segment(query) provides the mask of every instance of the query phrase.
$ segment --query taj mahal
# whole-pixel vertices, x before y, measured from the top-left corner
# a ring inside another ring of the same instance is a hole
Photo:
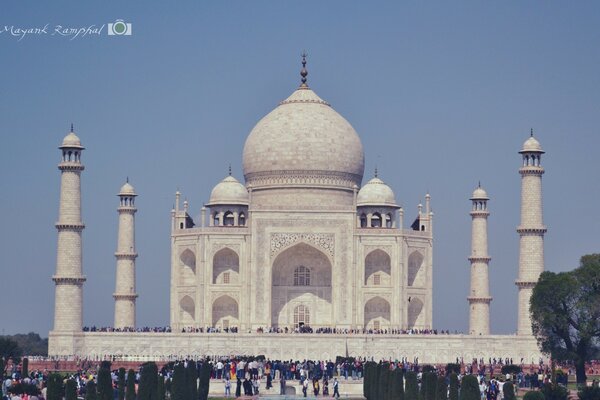
[[[59,168],[61,175],[56,273],[54,326],[49,335],[49,356],[134,356],[144,360],[211,355],[262,355],[277,359],[334,359],[338,354],[382,358],[419,357],[420,362],[445,363],[459,358],[504,357],[536,362],[543,357],[532,334],[528,300],[539,275],[544,269],[543,242],[545,231],[542,214],[542,147],[533,134],[523,143],[518,171],[521,176],[521,223],[516,230],[520,238],[519,274],[515,279],[519,291],[518,326],[514,335],[495,335],[490,332],[490,307],[492,300],[489,292],[487,225],[489,196],[479,185],[470,196],[472,228],[470,266],[471,289],[466,294],[470,319],[468,334],[424,334],[433,330],[432,296],[434,225],[430,194],[425,194],[425,204],[415,204],[410,213],[402,208],[393,191],[376,172],[365,177],[365,156],[360,138],[349,122],[308,86],[306,61],[303,57],[300,86],[255,125],[248,136],[243,149],[243,176],[238,179],[231,172],[215,186],[196,219],[177,191],[171,217],[170,332],[136,332],[136,272],[135,221],[137,192],[128,181],[121,188],[117,201],[118,223],[114,301],[114,331],[92,332],[82,330],[84,276],[82,254],[81,177],[84,170],[82,142],[72,129],[62,141]]]

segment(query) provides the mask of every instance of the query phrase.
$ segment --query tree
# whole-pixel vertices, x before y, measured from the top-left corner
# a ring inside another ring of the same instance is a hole
[[[196,363],[192,361],[189,361],[186,370],[186,383],[187,389],[188,399],[194,399],[194,400],[198,398],[198,372],[196,367]]]
[[[444,376],[438,376],[437,378],[436,395],[436,400],[447,400],[448,398],[448,386],[446,382],[446,380]]]
[[[419,395],[418,391],[418,387],[417,376],[415,372],[411,371],[407,371],[405,375],[406,382],[405,391],[405,400],[417,400]]]
[[[185,368],[182,362],[175,365],[173,373],[171,389],[171,400],[186,400],[185,393]]]
[[[545,400],[567,400],[568,396],[568,392],[566,388],[553,382],[553,383],[544,384],[540,392],[543,393]]]
[[[523,400],[545,400],[545,398],[544,396],[541,392],[537,391],[529,391],[524,395]]]
[[[207,400],[208,398],[209,389],[211,372],[212,368],[208,358],[207,357],[202,364],[199,375],[199,394],[198,399],[203,400]]]
[[[97,390],[96,385],[93,380],[89,380],[86,384],[86,387],[85,400],[97,400]]]
[[[460,400],[479,400],[481,396],[480,394],[479,385],[476,375],[467,375],[462,378],[460,393]]]
[[[578,393],[578,396],[579,400],[595,400],[600,399],[600,387],[596,386],[594,387],[585,387],[580,389]]]
[[[77,400],[77,385],[74,379],[69,379],[66,381],[65,392],[65,400]]]
[[[104,366],[99,369],[97,377],[97,396],[98,400],[113,400],[113,396],[114,396],[112,384],[111,374],[110,370]]]
[[[28,361],[29,361],[27,357],[24,357],[22,361],[22,377],[26,377],[29,376],[28,365]]]
[[[422,384],[425,388],[423,399],[426,400],[436,400],[437,388],[437,374],[434,372],[428,372],[423,374],[422,379]]]
[[[47,400],[62,400],[63,388],[63,380],[61,375],[55,373],[48,375],[47,390],[46,396]]]
[[[504,400],[517,400],[514,389],[514,386],[512,382],[506,382],[503,387],[503,390]]]
[[[153,362],[147,362],[142,365],[141,370],[141,374],[138,392],[138,400],[157,400],[158,394],[157,395],[158,383],[158,370],[157,365]]]
[[[126,394],[125,399],[128,400],[136,400],[136,396],[135,385],[136,375],[134,370],[130,368],[127,374],[126,385]]]
[[[118,371],[117,380],[117,386],[118,400],[123,400],[125,399],[126,377],[126,372],[125,368],[121,367]]]
[[[19,363],[21,355],[22,355],[22,351],[20,347],[16,341],[10,338],[6,337],[0,337],[0,356],[6,360],[12,358],[14,363]]]
[[[449,400],[458,400],[459,398],[459,384],[458,377],[456,373],[451,373],[450,375],[449,396]]]
[[[157,384],[158,384],[157,388],[158,400],[165,400],[166,398],[166,393],[165,380],[163,376],[159,374]],[[194,400],[196,399],[195,397]]]
[[[580,266],[573,271],[557,273],[546,271],[541,274],[531,296],[530,305],[533,332],[543,352],[551,355],[552,359],[559,362],[572,361],[575,365],[578,386],[584,386],[586,381],[585,363],[595,358],[598,354],[600,347],[600,254],[584,255],[580,261]]]

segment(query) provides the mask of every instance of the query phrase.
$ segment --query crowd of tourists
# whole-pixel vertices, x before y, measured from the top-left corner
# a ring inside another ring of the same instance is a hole
[[[438,335],[461,334],[456,330],[453,334],[448,330],[426,329],[374,329],[368,328],[355,329],[328,327],[323,327],[313,328],[308,325],[296,327],[282,327],[259,327],[254,330],[250,329],[246,332],[249,333],[290,334],[290,333],[303,334],[337,334],[344,335],[355,334],[398,335]],[[83,328],[83,332],[125,332],[148,333],[163,333],[174,332],[170,326],[158,327],[128,328],[100,327],[92,326]],[[224,328],[206,326],[208,327],[185,327],[180,330],[181,333],[240,333],[239,327],[228,327]]]
[[[285,394],[290,385],[299,385],[304,396],[310,395],[339,397],[340,385],[347,380],[362,380],[367,360],[363,358],[339,357],[335,360],[270,360],[263,357],[233,356],[210,359],[186,359],[166,363],[158,369],[159,377],[166,383],[173,379],[175,367],[182,363],[186,369],[189,363],[195,363],[197,370],[201,370],[203,364],[209,362],[211,385],[222,385],[222,392],[227,396],[238,396],[243,395],[254,396],[260,394],[263,387],[271,393]],[[551,382],[553,375],[558,383],[566,386],[569,375],[575,374],[571,366],[567,365],[562,367],[565,373],[553,374],[550,365],[544,363],[540,360],[539,364],[522,368],[518,367],[509,372],[498,374],[498,368],[504,366],[515,367],[511,358],[474,359],[468,364],[457,358],[457,363],[440,366],[426,366],[420,365],[418,358],[409,359],[405,357],[398,360],[382,360],[378,363],[388,365],[390,369],[400,368],[404,372],[411,371],[416,373],[420,385],[424,371],[430,371],[447,378],[452,367],[460,383],[464,376],[472,375],[477,377],[482,399],[493,400],[501,399],[505,382],[511,382],[517,388],[531,390]],[[11,364],[2,382],[3,400],[36,400],[45,399],[49,374],[48,370],[34,370],[23,375],[20,364]],[[96,380],[99,363],[79,359],[79,370],[67,377],[75,382],[78,394],[84,396],[88,382]],[[118,370],[112,370],[111,375],[113,387],[116,393],[118,381]],[[597,373],[600,364],[592,363],[589,367],[589,373]],[[140,369],[134,375],[136,389],[140,379]]]

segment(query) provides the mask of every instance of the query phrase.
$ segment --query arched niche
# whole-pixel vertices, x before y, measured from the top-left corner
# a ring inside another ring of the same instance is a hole
[[[408,304],[408,313],[407,317],[408,317],[407,325],[408,329],[421,327],[424,324],[422,323],[423,317],[423,302],[420,298],[412,297]]]
[[[370,252],[365,258],[365,265],[364,284],[368,286],[391,286],[391,258],[384,250],[377,249]]]
[[[424,256],[418,251],[413,251],[409,256],[408,260],[407,281],[408,286],[424,286],[425,281],[424,276],[424,269],[422,267],[424,260]]]
[[[212,278],[213,284],[239,284],[239,255],[233,250],[226,247],[216,252],[213,257],[213,274]]]
[[[391,319],[390,314],[391,308],[389,302],[382,297],[376,296],[367,301],[364,306],[364,326],[368,329],[385,329],[389,328]]]
[[[195,284],[196,272],[196,256],[192,250],[186,248],[180,255],[180,260],[181,266],[179,274],[180,280],[180,284],[187,286],[191,286]]]
[[[184,325],[190,325],[194,324],[195,320],[195,307],[194,300],[188,295],[184,295],[179,302],[180,318],[180,324]]]
[[[218,327],[222,329],[233,327],[237,327],[239,323],[239,310],[237,301],[229,295],[222,295],[213,301],[212,310],[212,321],[213,327]]]

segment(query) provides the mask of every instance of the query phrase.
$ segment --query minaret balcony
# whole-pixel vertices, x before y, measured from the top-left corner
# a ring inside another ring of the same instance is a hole
[[[79,162],[67,161],[58,164],[58,166],[59,170],[64,171],[82,171],[85,169],[84,165]]]
[[[529,281],[517,280],[516,279],[515,284],[519,289],[530,288],[534,288],[537,283],[537,281]]]
[[[543,225],[539,227],[534,227],[518,226],[517,228],[517,232],[523,236],[528,235],[541,235],[546,234],[547,230],[546,226]]]
[[[57,222],[56,221],[55,226],[58,230],[69,230],[81,232],[85,227],[85,224],[81,223],[63,223]]]
[[[53,275],[52,279],[57,285],[62,284],[74,284],[79,285],[83,284],[86,280],[87,279],[83,276],[77,277],[69,277]]]
[[[491,257],[487,256],[472,256],[467,259],[472,263],[480,262],[483,263],[488,263],[491,261]]]
[[[115,252],[115,256],[118,260],[122,259],[127,260],[134,260],[137,258],[138,254],[134,252]]]
[[[539,166],[524,166],[519,169],[519,173],[522,175],[536,175],[540,176],[544,174],[545,172],[544,168]]]
[[[479,297],[475,296],[470,296],[472,297],[467,297],[468,302],[472,304],[475,303],[479,303],[490,304],[493,298],[488,296],[483,296]]]

